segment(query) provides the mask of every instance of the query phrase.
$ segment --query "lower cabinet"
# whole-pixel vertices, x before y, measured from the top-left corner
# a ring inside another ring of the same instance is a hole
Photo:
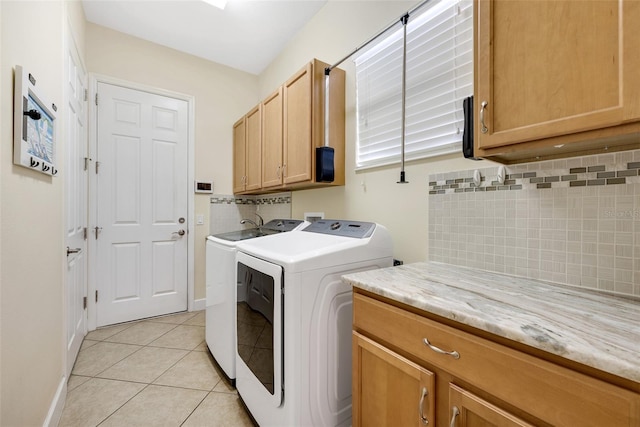
[[[533,426],[508,412],[455,385],[450,383],[449,392],[449,400],[451,416],[450,427],[484,427],[488,426],[517,427]]]
[[[353,336],[353,389],[354,387],[352,406],[353,425],[372,426],[420,426],[427,425],[434,420],[435,406],[435,377],[433,373],[354,331]]]
[[[611,383],[606,375],[598,376],[590,368],[589,375],[577,370],[578,366],[569,362],[563,366],[545,359],[540,351],[531,354],[507,345],[503,339],[499,343],[475,334],[471,328],[441,323],[426,313],[355,289],[353,299],[354,320],[353,343],[353,426],[393,426],[486,427],[495,426],[640,427],[640,385],[634,383],[630,388]]]

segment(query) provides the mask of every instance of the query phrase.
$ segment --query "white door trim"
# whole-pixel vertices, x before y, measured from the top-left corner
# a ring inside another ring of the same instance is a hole
[[[88,290],[88,330],[95,330],[97,323],[97,308],[95,300],[96,286],[96,259],[97,243],[93,228],[100,225],[96,224],[97,212],[97,199],[96,195],[97,179],[95,172],[95,158],[97,150],[97,110],[95,100],[97,92],[98,83],[104,83],[123,87],[131,89],[174,98],[186,101],[188,105],[188,150],[187,183],[194,183],[195,153],[195,97],[190,95],[171,91],[100,74],[90,73],[89,78],[89,120],[88,124],[89,130],[89,156],[92,160],[90,164],[89,185],[89,234],[88,245],[89,249]],[[187,254],[188,260],[187,307],[190,312],[194,310],[194,298],[195,294],[194,285],[195,231],[193,217],[195,199],[193,190],[188,190],[188,213]]]

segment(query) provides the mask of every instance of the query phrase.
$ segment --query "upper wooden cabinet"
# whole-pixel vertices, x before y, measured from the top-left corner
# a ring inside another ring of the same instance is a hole
[[[332,70],[329,77],[329,144],[334,150],[335,177],[333,182],[316,182],[315,164],[316,160],[316,148],[324,145],[324,135],[325,69],[330,65],[318,60],[314,60],[307,64],[261,103],[261,182],[258,188],[245,188],[244,192],[260,193],[261,192],[344,185],[345,175],[345,72],[337,68]],[[234,171],[234,177],[239,174]]]
[[[246,169],[246,121],[244,116],[233,125],[233,193],[240,193],[245,191]]]
[[[261,106],[257,106],[247,114],[246,119],[246,176],[245,191],[252,191],[260,188],[261,184],[261,157],[262,153],[261,146]]]
[[[259,105],[250,111],[242,118],[234,124],[233,131],[233,193],[239,193],[248,192],[256,190],[261,187],[261,106]]]
[[[640,2],[631,0],[538,1],[478,0],[475,4],[476,21],[475,36],[475,138],[477,155],[506,163],[582,154],[590,152],[640,147],[640,79],[638,73],[640,62]]]
[[[282,88],[278,88],[275,92],[266,98],[262,103],[262,115],[263,119],[262,140],[262,188],[278,187],[282,185],[283,155],[283,103]]]
[[[324,68],[313,63],[309,63],[285,83],[283,87],[284,91],[284,153],[285,157],[284,166],[284,183],[289,184],[312,180],[313,167],[312,162],[316,144],[312,143],[323,136],[319,131],[322,125],[321,120],[323,116],[323,111],[314,111],[314,107],[319,108],[322,104],[317,99],[314,105],[313,81],[313,71]],[[318,91],[314,96],[322,98],[322,91]],[[317,120],[314,127],[313,119],[314,115]],[[314,139],[313,131],[317,132]]]

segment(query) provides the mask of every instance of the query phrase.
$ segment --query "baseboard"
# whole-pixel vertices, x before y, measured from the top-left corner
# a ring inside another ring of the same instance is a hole
[[[66,400],[67,390],[67,380],[66,376],[63,376],[57,390],[49,410],[46,418],[43,424],[43,427],[55,427],[59,424]]]
[[[206,298],[204,298],[202,299],[194,300],[193,311],[197,311],[204,310],[206,307]]]

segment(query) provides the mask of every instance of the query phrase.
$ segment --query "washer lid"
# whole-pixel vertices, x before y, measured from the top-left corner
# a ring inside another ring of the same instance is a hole
[[[237,247],[239,251],[282,266],[289,272],[305,271],[387,257],[392,258],[393,248],[390,234],[386,228],[378,224],[374,224],[374,228],[369,237],[355,238],[317,232],[309,232],[305,229],[288,233],[282,233],[261,238],[238,243]]]
[[[266,236],[279,233],[292,231],[308,224],[308,222],[303,220],[289,219],[275,219],[268,222],[262,226],[257,228],[252,228],[240,230],[217,234],[209,237],[209,240],[216,241],[222,240],[225,241],[234,242]]]
[[[219,234],[212,236],[212,237],[233,242],[256,238],[278,233],[281,231],[275,230],[255,228],[251,228],[249,229],[240,230],[224,233]]]

